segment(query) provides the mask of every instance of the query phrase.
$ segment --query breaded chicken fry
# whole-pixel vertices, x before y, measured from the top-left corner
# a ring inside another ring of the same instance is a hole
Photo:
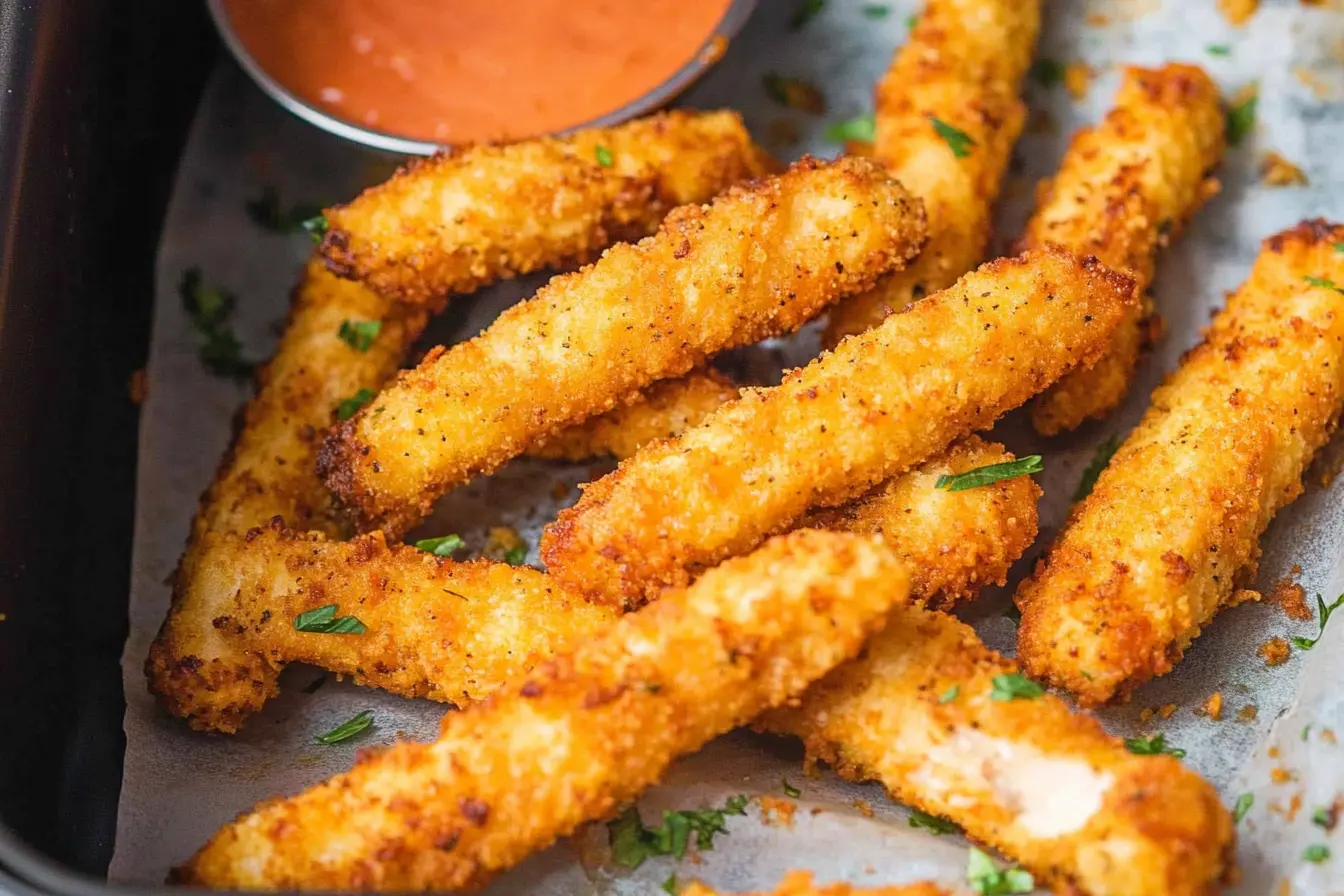
[[[1037,502],[1042,492],[1030,477],[1023,476],[972,489],[953,491],[936,488],[937,478],[1015,459],[1003,446],[971,436],[953,445],[942,455],[879,485],[874,491],[842,507],[815,512],[805,517],[802,526],[881,536],[910,572],[912,600],[944,609],[974,596],[988,584],[1004,584],[1010,567],[1034,541],[1038,530]]]
[[[1220,161],[1224,148],[1224,126],[1218,87],[1197,65],[1170,64],[1158,69],[1127,68],[1113,108],[1100,125],[1076,134],[1055,178],[1042,188],[1038,210],[1028,224],[1023,238],[1025,245],[1057,244],[1077,253],[1095,255],[1105,264],[1133,275],[1141,294],[1145,296],[1155,268],[1155,255],[1219,187],[1209,173]],[[1145,339],[1144,315],[1153,313],[1146,298],[1143,306],[1131,313],[1117,330],[1110,351],[1092,367],[1070,373],[1033,403],[1032,420],[1037,431],[1048,436],[1074,428],[1089,418],[1102,418],[1121,403],[1130,386]]]
[[[1277,511],[1301,493],[1303,470],[1335,429],[1344,405],[1344,297],[1335,284],[1344,284],[1344,227],[1316,220],[1267,238],[1248,279],[1215,319],[1205,339],[1153,395],[1151,407],[1114,456],[1089,496],[1074,511],[1049,554],[1015,597],[1023,613],[1018,655],[1033,675],[1074,692],[1085,705],[1103,703],[1171,670],[1203,627],[1254,578],[1259,537]]]
[[[662,381],[651,386],[630,403],[565,430],[535,446],[527,452],[531,456],[576,462],[606,456],[623,459],[634,454],[642,445],[657,439],[673,437],[698,424],[714,410],[738,395],[739,387],[724,375],[709,367],[678,379]]]
[[[923,213],[918,203],[875,164],[858,158],[828,163],[805,159],[782,175],[728,191],[707,207],[685,206],[670,214],[658,234],[635,245],[618,245],[579,273],[555,278],[532,299],[506,311],[480,337],[428,355],[416,370],[405,372],[356,417],[332,430],[319,457],[325,481],[357,518],[361,531],[382,527],[392,537],[419,522],[445,490],[498,466],[567,426],[608,411],[655,381],[682,375],[718,351],[795,329],[840,297],[863,288],[916,253],[923,240]]]
[[[546,667],[521,686],[445,718],[439,739],[431,744],[400,743],[360,761],[352,771],[289,799],[270,801],[222,829],[179,873],[180,881],[219,888],[407,891],[472,889],[587,821],[603,818],[656,782],[674,759],[802,691],[809,682],[854,653],[908,591],[905,571],[878,539],[808,530],[776,538],[751,556],[731,561],[705,574],[693,585],[629,616]]]
[[[231,732],[276,693],[278,675],[288,662],[305,662],[399,694],[461,704],[479,700],[557,653],[565,652],[615,621],[612,611],[566,596],[540,570],[480,560],[460,564],[407,546],[388,546],[379,532],[344,542],[326,540],[321,534],[284,532],[278,525],[241,536],[216,531],[202,535],[178,575],[183,588],[146,663],[151,687],[170,712],[200,730]],[[357,635],[310,633],[295,629],[298,614],[335,604],[338,616],[355,616],[368,631]]]
[[[411,163],[385,184],[368,189],[352,203],[326,211],[329,226],[320,248],[335,272],[360,280],[388,298],[435,307],[455,293],[465,293],[492,281],[547,268],[573,267],[589,261],[614,242],[636,240],[653,232],[670,208],[705,202],[733,183],[775,171],[775,163],[753,144],[737,113],[674,111],[608,128],[581,131],[566,137],[547,137],[501,145],[475,145]]]
[[[923,252],[907,269],[888,277],[872,290],[840,303],[832,310],[824,342],[832,347],[843,337],[865,330],[924,296],[951,286],[956,279],[980,263],[990,236],[992,208],[1025,116],[1019,93],[1021,81],[1031,61],[1039,27],[1041,0],[928,0],[907,43],[896,54],[876,93],[876,158],[924,201],[930,236]],[[935,120],[966,135],[971,142],[958,153],[951,142],[934,129]]]
[[[839,505],[864,493],[879,482],[936,454],[957,438],[990,425],[1074,366],[1095,359],[1134,297],[1130,278],[1051,248],[991,262],[947,290],[841,344],[771,389],[750,389],[679,438],[647,445],[612,473],[587,486],[578,504],[564,511],[542,536],[542,556],[554,576],[565,586],[612,605],[636,604],[668,585],[682,585],[701,570],[725,558],[751,550],[763,538],[798,521],[811,507]]]
[[[1005,852],[1049,883],[1072,886],[1092,896],[1207,896],[1229,867],[1234,837],[1232,821],[1213,787],[1172,757],[1132,755],[1091,717],[1071,712],[1064,701],[1048,693],[1034,699],[994,699],[994,678],[1017,673],[1016,665],[986,648],[967,625],[943,614],[907,605],[894,611],[885,630],[870,640],[861,657],[843,665],[807,691],[800,707],[772,711],[757,722],[764,729],[803,737],[810,761],[824,760],[850,780],[880,780],[896,799],[960,824],[971,837]]]
[[[742,893],[738,896],[953,896],[950,892],[930,882],[921,882],[913,884],[861,887],[846,883],[815,884],[811,873],[804,871],[790,871],[777,888],[769,893]],[[720,892],[694,881],[687,889],[681,892],[681,896],[720,896]],[[733,896],[725,892],[722,896]]]

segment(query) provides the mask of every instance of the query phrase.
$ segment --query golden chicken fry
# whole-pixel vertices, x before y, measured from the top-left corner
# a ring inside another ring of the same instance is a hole
[[[1344,405],[1344,296],[1336,284],[1344,284],[1344,226],[1309,220],[1266,240],[1247,280],[1213,322],[1204,340],[1153,395],[1149,411],[1120,447],[1088,497],[1074,511],[1053,547],[1015,596],[1023,614],[1018,655],[1031,674],[1077,694],[1083,704],[1098,704],[1126,694],[1150,678],[1169,672],[1214,614],[1246,594],[1238,590],[1254,581],[1259,537],[1277,511],[1301,493],[1304,469],[1335,428]]]
[[[945,608],[972,597],[989,584],[1004,584],[1011,566],[1033,542],[1038,530],[1037,502],[1042,491],[1028,475],[965,490],[951,491],[936,487],[938,478],[1016,459],[1003,446],[971,436],[953,445],[943,454],[903,474],[891,478],[860,499],[842,507],[814,512],[805,517],[802,526],[880,536],[911,573],[911,599],[930,606]]]
[[[289,662],[305,662],[399,694],[461,704],[479,700],[556,654],[567,651],[615,621],[613,611],[566,596],[540,570],[481,560],[459,563],[405,545],[388,546],[379,532],[349,541],[329,541],[320,534],[285,532],[278,525],[241,535],[219,532],[204,533],[184,560],[178,596],[146,663],[150,686],[171,714],[186,719],[193,728],[232,733],[278,691],[277,676]],[[349,617],[358,634],[323,633],[316,622],[301,630],[298,618],[325,606],[334,619]]]
[[[1171,64],[1158,69],[1127,68],[1113,108],[1099,126],[1076,134],[1055,178],[1041,189],[1039,208],[1027,226],[1023,239],[1026,245],[1056,244],[1080,254],[1093,254],[1110,267],[1131,273],[1145,298],[1154,273],[1156,251],[1167,244],[1206,199],[1217,193],[1219,183],[1208,174],[1223,156],[1224,126],[1218,87],[1201,68],[1191,65]],[[1071,372],[1032,404],[1032,422],[1039,433],[1050,435],[1075,428],[1089,418],[1102,418],[1121,403],[1131,383],[1148,330],[1143,319],[1153,311],[1146,297],[1143,306],[1134,310],[1116,331],[1110,350],[1093,366]]]
[[[498,466],[567,426],[608,411],[653,382],[685,374],[714,352],[794,330],[840,297],[863,288],[916,253],[924,236],[923,214],[918,202],[874,164],[858,158],[822,163],[807,158],[782,175],[728,191],[707,207],[685,206],[670,214],[658,234],[635,245],[616,245],[595,264],[575,274],[555,278],[532,299],[506,311],[480,337],[429,354],[417,369],[405,372],[364,410],[329,434],[318,460],[327,484],[357,518],[361,531],[379,527],[396,536],[420,521],[443,491]]]
[[[814,883],[811,873],[803,871],[790,871],[777,888],[769,893],[743,893],[739,896],[953,896],[950,892],[930,882],[921,882],[912,884],[862,887],[846,883],[820,884]],[[720,896],[720,892],[694,881],[689,887],[681,892],[681,896]],[[733,896],[725,892],[722,896]]]
[[[750,556],[723,564],[688,588],[628,616],[548,665],[519,687],[445,718],[439,740],[430,744],[399,743],[359,762],[353,770],[296,796],[263,804],[223,829],[178,872],[179,881],[220,888],[407,891],[472,889],[584,823],[605,817],[658,780],[672,760],[802,691],[809,682],[854,653],[908,592],[905,571],[878,539],[808,530],[778,537]]]
[[[361,285],[338,279],[315,259],[309,263],[295,292],[286,328],[273,359],[260,373],[258,394],[245,407],[239,433],[203,499],[193,525],[193,538],[209,530],[244,532],[280,516],[292,527],[340,535],[342,528],[327,491],[315,472],[318,441],[332,423],[334,408],[362,389],[378,389],[398,368],[427,321],[424,311],[396,308]],[[343,330],[355,344],[341,337]]]
[[[499,145],[475,145],[409,164],[386,183],[369,189],[351,203],[326,211],[328,226],[320,251],[339,275],[358,279],[388,298],[435,307],[453,294],[468,292],[493,281],[547,268],[574,267],[590,261],[611,243],[636,240],[653,232],[672,207],[705,202],[733,183],[774,171],[777,165],[753,143],[737,113],[674,111],[607,128]]]
[[[947,615],[907,605],[894,610],[884,631],[869,641],[862,656],[843,665],[806,691],[800,706],[772,711],[757,721],[760,728],[804,738],[809,762],[826,761],[847,779],[879,781],[900,801],[956,822],[972,837],[1010,855],[1047,882],[1094,896],[1207,896],[1231,865],[1234,835],[1232,821],[1213,787],[1172,757],[1132,755],[1091,717],[1071,712],[1064,700],[1038,690],[1010,696],[1018,667],[984,646],[969,627]]]
[[[767,536],[796,522],[812,507],[839,505],[946,448],[953,440],[983,427],[1022,403],[1074,365],[1095,359],[1134,298],[1131,279],[1053,248],[989,263],[943,292],[845,342],[770,389],[750,389],[679,438],[647,445],[612,473],[587,486],[578,504],[564,511],[543,535],[541,554],[553,576],[565,586],[615,606],[657,597],[660,587],[684,584],[701,570],[725,558],[748,551]]]
[[[724,375],[710,368],[689,373],[683,378],[655,383],[630,403],[565,430],[533,447],[527,452],[530,456],[575,462],[607,456],[623,459],[634,454],[642,445],[657,439],[673,437],[698,424],[714,410],[738,395],[739,387]]]
[[[861,332],[923,297],[946,288],[981,262],[991,231],[991,212],[1025,115],[1019,87],[1032,58],[1040,23],[1040,0],[928,0],[907,42],[895,55],[876,92],[874,156],[924,201],[930,237],[922,253],[908,268],[883,280],[872,290],[841,302],[831,312],[824,343],[832,347],[846,336]]]

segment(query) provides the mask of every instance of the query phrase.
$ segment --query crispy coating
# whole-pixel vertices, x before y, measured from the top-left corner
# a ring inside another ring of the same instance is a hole
[[[874,491],[842,507],[814,512],[804,518],[803,526],[881,536],[910,572],[912,600],[943,609],[971,598],[990,583],[1004,584],[1011,566],[1033,542],[1038,530],[1037,502],[1042,491],[1028,475],[972,489],[953,491],[936,488],[937,478],[1015,459],[1003,446],[971,436],[951,446],[945,453],[879,485]]]
[[[1041,0],[928,0],[907,43],[895,55],[875,94],[876,158],[924,201],[930,236],[923,252],[908,268],[885,279],[872,290],[841,302],[831,312],[825,341],[828,346],[872,326],[924,296],[940,291],[980,263],[991,233],[992,208],[1025,116],[1019,94],[1021,82],[1031,61],[1039,27]],[[934,117],[966,134],[975,143],[962,159],[932,127]]]
[[[1200,67],[1184,64],[1170,64],[1158,69],[1127,68],[1113,108],[1100,125],[1076,134],[1055,178],[1042,186],[1038,210],[1026,227],[1023,239],[1028,246],[1054,243],[1081,254],[1092,254],[1111,267],[1131,273],[1144,296],[1154,275],[1155,255],[1219,187],[1209,173],[1221,159],[1224,149],[1224,124],[1218,87]],[[1145,314],[1153,313],[1148,299],[1118,327],[1109,352],[1089,369],[1073,371],[1032,404],[1032,422],[1039,433],[1050,435],[1075,428],[1090,418],[1102,418],[1121,403],[1132,381],[1146,337]]]
[[[754,145],[737,113],[674,111],[612,127],[500,145],[474,145],[409,164],[386,183],[369,189],[351,203],[327,211],[329,227],[320,247],[333,271],[359,280],[389,298],[435,308],[455,293],[465,293],[493,281],[547,268],[570,268],[593,260],[605,247],[620,241],[634,241],[653,232],[670,208],[705,202],[731,184],[776,170],[775,162]]]
[[[846,883],[818,884],[813,882],[812,873],[805,871],[789,871],[777,888],[769,893],[740,893],[739,896],[953,896],[950,892],[930,882],[920,882],[911,884],[861,887]],[[681,896],[720,896],[720,892],[698,882],[693,882],[688,888],[681,892]],[[733,896],[725,892],[722,896]]]
[[[695,573],[725,558],[748,551],[768,535],[791,525],[813,506],[838,506],[946,448],[953,440],[992,424],[1000,415],[1026,401],[1074,365],[1095,359],[1134,297],[1130,278],[1054,248],[990,262],[947,290],[842,343],[771,389],[750,389],[677,439],[647,445],[612,473],[587,486],[578,504],[563,511],[542,537],[542,555],[551,573],[565,586],[616,606],[655,597],[662,586],[685,584]]]
[[[339,535],[343,530],[326,489],[315,472],[319,438],[332,423],[335,406],[362,388],[377,389],[400,367],[410,347],[425,325],[427,315],[415,309],[397,308],[359,284],[338,279],[316,259],[309,262],[295,291],[286,327],[273,358],[259,374],[259,391],[243,410],[240,429],[203,499],[193,524],[194,537],[210,529],[243,533],[280,515],[289,526]],[[367,351],[360,352],[339,337],[342,322],[381,321],[381,329]]]
[[[527,451],[530,456],[576,462],[607,456],[623,459],[632,455],[644,444],[659,439],[673,437],[698,424],[717,408],[738,395],[739,387],[723,374],[710,368],[703,368],[678,379],[656,382],[630,403],[566,429]]]
[[[356,518],[361,532],[381,527],[392,537],[420,521],[443,491],[495,468],[566,426],[608,411],[655,381],[683,375],[717,351],[793,330],[840,297],[870,286],[880,274],[899,266],[918,251],[924,232],[922,208],[879,167],[863,158],[824,163],[806,158],[781,175],[727,191],[708,206],[684,206],[670,214],[658,234],[635,245],[617,245],[580,273],[556,277],[532,299],[506,311],[478,338],[429,354],[417,369],[405,372],[372,403],[329,435],[318,459],[327,484]]]
[[[219,888],[398,891],[472,889],[584,823],[607,816],[659,779],[672,760],[802,691],[808,683],[853,654],[908,592],[905,571],[878,539],[805,530],[777,538],[752,555],[716,567],[691,586],[622,619],[516,688],[445,718],[439,739],[431,744],[400,743],[361,760],[352,771],[289,799],[270,801],[222,829],[178,874],[180,881]]]
[[[612,611],[565,595],[540,570],[481,560],[459,563],[402,545],[389,546],[378,532],[345,542],[328,540],[319,533],[290,533],[277,524],[242,535],[220,532],[203,533],[179,575],[180,593],[146,664],[151,686],[168,710],[197,729],[232,733],[278,691],[277,678],[287,662],[305,662],[399,694],[461,704],[476,701],[614,622]],[[335,603],[341,616],[354,615],[368,628],[361,636],[298,632],[293,621],[300,613]]]
[[[1203,627],[1254,578],[1259,537],[1277,511],[1302,492],[1301,477],[1314,452],[1329,439],[1344,406],[1344,297],[1333,284],[1344,283],[1343,227],[1316,219],[1266,239],[1247,280],[1212,323],[1205,340],[1153,394],[1149,411],[1120,447],[1089,496],[1074,511],[1049,554],[1015,596],[1023,614],[1018,656],[1033,675],[1074,692],[1085,705],[1103,703],[1171,670]],[[1320,278],[1330,285],[1314,286],[1305,278]]]
[[[995,676],[1017,673],[1016,665],[985,647],[969,627],[945,614],[907,605],[894,611],[885,630],[870,640],[861,657],[840,667],[807,691],[800,706],[768,712],[758,723],[767,730],[803,737],[809,761],[825,760],[847,779],[880,781],[896,799],[961,825],[969,836],[1014,857],[1045,881],[1096,896],[1210,896],[1229,867],[1233,851],[1233,823],[1214,788],[1171,756],[1133,756],[1092,717],[1072,712],[1063,700],[1048,693],[1036,699],[995,700],[990,696]]]

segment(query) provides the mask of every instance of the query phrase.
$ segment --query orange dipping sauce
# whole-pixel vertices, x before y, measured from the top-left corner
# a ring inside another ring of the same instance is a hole
[[[587,123],[640,98],[691,61],[713,35],[730,0],[227,0],[227,11],[236,34],[258,65],[293,94],[336,118],[396,136],[448,144],[539,135]]]

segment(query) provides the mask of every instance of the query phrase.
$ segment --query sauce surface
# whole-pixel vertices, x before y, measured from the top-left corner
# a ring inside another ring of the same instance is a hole
[[[537,135],[586,123],[639,98],[690,61],[712,35],[730,0],[227,0],[226,8],[237,36],[261,67],[288,90],[335,117],[390,134],[446,144]]]

